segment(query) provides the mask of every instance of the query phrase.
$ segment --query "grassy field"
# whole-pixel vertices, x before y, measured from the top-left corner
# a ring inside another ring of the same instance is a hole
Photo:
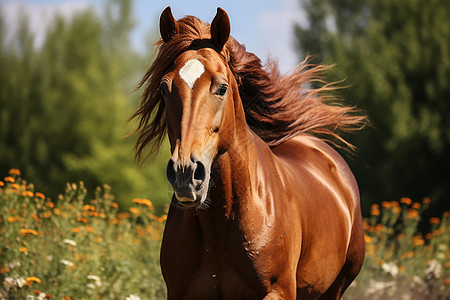
[[[110,192],[110,187],[106,185],[96,190],[94,199],[87,199],[87,192],[82,183],[68,184],[64,193],[52,201],[21,178],[19,170],[12,169],[0,183],[0,283],[0,299],[130,299],[164,299],[166,293],[159,267],[159,249],[166,215],[155,216],[151,201],[147,199],[131,199],[132,205],[126,212],[121,211]],[[408,198],[403,198],[398,202],[384,202],[379,205],[373,205],[370,218],[365,221],[366,237],[366,261],[362,272],[349,289],[345,299],[450,299],[450,212],[444,212],[442,218],[431,218],[432,231],[424,236],[417,232],[417,227],[422,213],[431,201],[427,198],[417,203]]]

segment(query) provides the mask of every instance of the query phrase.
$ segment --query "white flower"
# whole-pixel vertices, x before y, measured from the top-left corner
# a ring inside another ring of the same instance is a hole
[[[87,286],[89,289],[95,289],[95,285],[92,283],[88,283]]]
[[[99,286],[98,287],[102,286],[102,283],[100,277],[99,277],[95,275],[88,275],[87,278],[91,280],[94,280],[95,281],[95,285]]]
[[[63,242],[67,244],[69,244],[75,247],[77,244],[75,241],[68,239],[64,239]]]
[[[390,276],[396,277],[399,271],[397,265],[395,263],[391,262],[389,263],[383,263],[381,267],[386,273],[392,275]]]
[[[6,279],[5,277],[5,282],[10,286],[16,286],[20,288],[22,288],[24,285],[26,281],[27,280],[23,278],[19,278],[7,277]]]
[[[369,286],[366,290],[366,295],[369,295],[374,294],[380,291],[384,291],[395,286],[395,282],[394,281],[390,282],[383,282],[371,280],[369,282]]]
[[[61,259],[60,262],[65,265],[69,267],[74,267],[75,264],[73,262],[63,259]]]
[[[13,269],[17,267],[20,267],[21,265],[22,264],[18,261],[13,261],[7,264],[7,266],[8,268]]]
[[[141,300],[141,298],[139,296],[131,294],[132,295],[130,295],[125,299],[128,300]]]
[[[440,263],[438,261],[434,260],[433,260],[429,262],[425,271],[427,278],[434,279],[439,279],[441,276],[442,271],[442,267]]]

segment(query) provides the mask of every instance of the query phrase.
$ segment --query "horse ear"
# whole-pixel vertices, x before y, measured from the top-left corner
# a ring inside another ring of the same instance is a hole
[[[229,18],[227,14],[222,8],[218,7],[216,15],[213,20],[211,24],[211,38],[214,43],[219,47],[219,50],[222,50],[223,47],[227,41],[229,37],[230,33],[230,22]]]
[[[173,16],[171,10],[170,6],[168,6],[162,13],[160,19],[160,30],[161,36],[164,42],[169,42],[173,37],[179,33],[179,27],[177,22]]]

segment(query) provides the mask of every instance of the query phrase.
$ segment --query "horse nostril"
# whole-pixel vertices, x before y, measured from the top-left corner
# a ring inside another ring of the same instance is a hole
[[[194,173],[194,177],[193,175],[194,180],[197,180],[202,182],[204,181],[206,176],[206,172],[204,164],[200,161],[197,161],[196,163],[196,167]]]
[[[173,159],[170,159],[167,166],[166,173],[167,178],[170,184],[174,184],[176,180],[176,175],[174,163]]]

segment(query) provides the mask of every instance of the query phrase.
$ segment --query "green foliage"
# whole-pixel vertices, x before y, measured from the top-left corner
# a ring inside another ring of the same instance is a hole
[[[168,156],[163,154],[144,167],[138,168],[134,162],[132,150],[135,138],[126,136],[133,130],[126,122],[137,104],[137,93],[129,95],[149,62],[131,48],[129,38],[134,23],[131,16],[132,0],[112,0],[106,3],[101,18],[92,8],[75,14],[69,19],[56,15],[48,27],[43,45],[37,48],[24,15],[19,30],[6,40],[5,25],[0,19],[0,108],[0,168],[5,169],[13,167],[19,168],[40,188],[54,197],[65,182],[83,179],[90,190],[102,183],[107,183],[115,187],[115,193],[120,201],[125,203],[134,197],[144,197],[150,193],[160,212],[168,202],[167,187],[164,171]]]
[[[154,215],[153,204],[148,199],[135,199],[133,207],[128,212],[120,213],[108,186],[97,188],[94,198],[89,199],[84,184],[68,184],[65,192],[56,201],[52,201],[43,194],[35,191],[34,186],[21,179],[18,170],[11,170],[11,175],[0,182],[0,299],[44,299],[45,294],[57,299],[125,299],[131,295],[139,296],[143,299],[164,299],[166,293],[159,266],[159,251],[162,233],[166,216],[158,217]]]
[[[397,0],[365,0],[301,0],[309,22],[307,27],[296,26],[295,30],[299,53],[316,55],[316,62],[334,63],[340,74],[330,74],[330,80],[346,78],[351,86],[342,93],[349,102],[367,111],[375,127],[349,138],[359,149],[361,158],[351,163],[360,184],[366,211],[370,201],[396,199],[406,194],[418,198],[429,196],[434,200],[434,210],[439,205],[448,207],[448,196],[450,192],[450,176],[448,170],[450,166],[450,106],[449,102],[450,92],[450,33],[448,19],[450,12],[450,2],[437,0],[428,1],[420,0],[403,1]]]

